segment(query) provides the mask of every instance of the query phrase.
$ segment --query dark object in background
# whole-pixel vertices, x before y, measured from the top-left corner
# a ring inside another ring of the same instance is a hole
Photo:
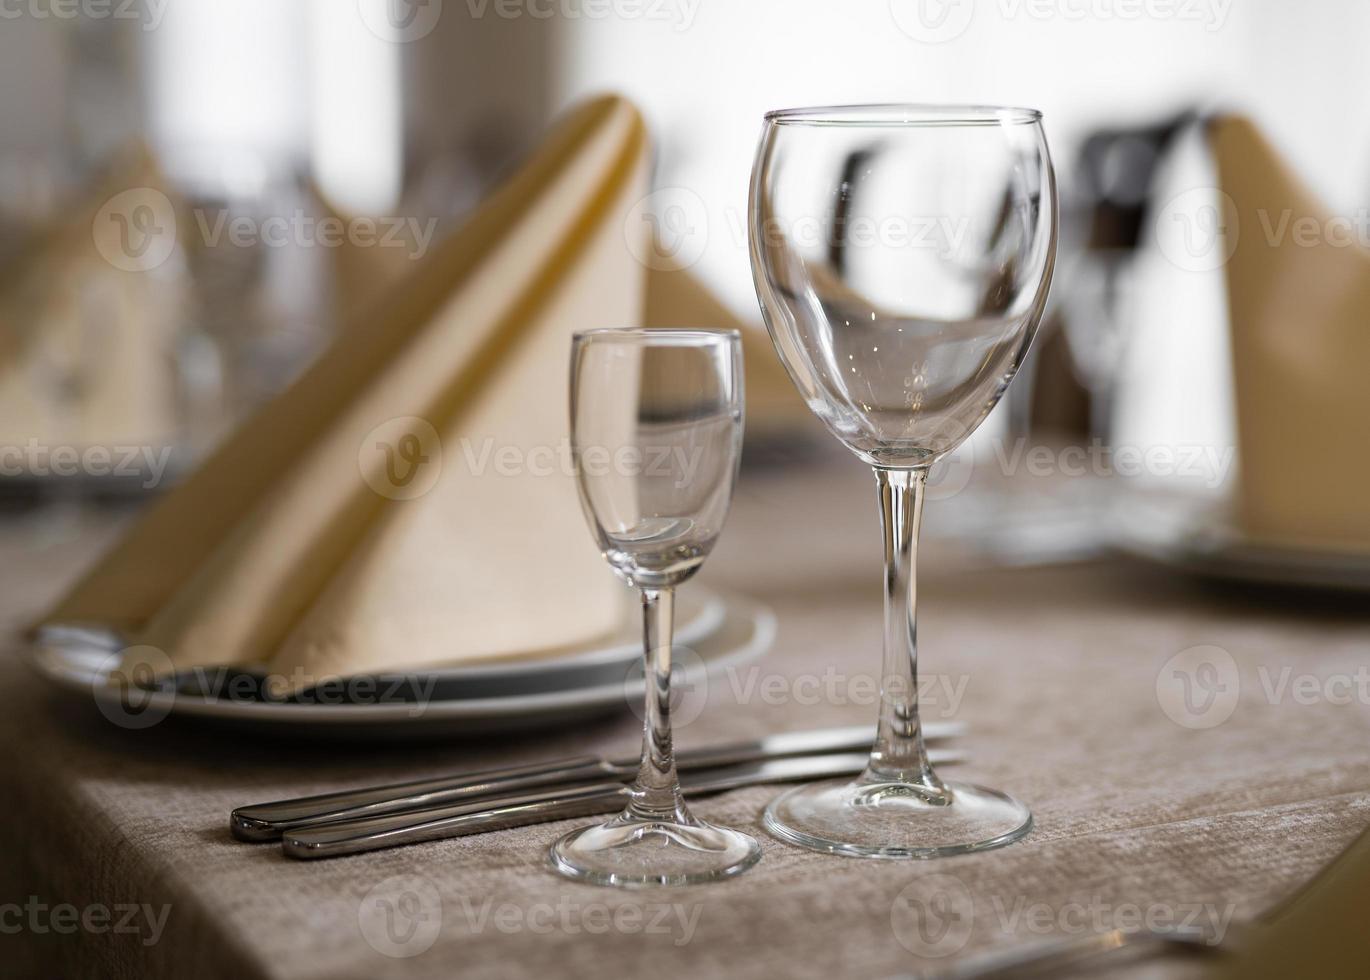
[[[1086,414],[1062,418],[1057,412],[1078,406],[1077,398],[1057,398],[1055,406],[1041,405],[1042,414],[1033,413],[1034,426],[1093,437],[1107,444],[1110,439],[1113,391],[1118,362],[1126,342],[1121,305],[1122,283],[1137,252],[1142,248],[1155,206],[1156,179],[1176,139],[1200,119],[1198,111],[1188,109],[1152,126],[1098,129],[1085,139],[1075,161],[1076,184],[1071,209],[1065,220],[1075,226],[1065,233],[1078,242],[1075,261],[1065,265],[1066,277],[1058,284],[1063,300],[1058,306],[1065,334],[1043,339],[1061,348],[1040,359],[1039,393],[1054,393],[1077,384],[1063,383],[1067,374],[1084,389]],[[1075,370],[1068,371],[1067,349]]]
[[[1089,209],[1089,231],[1086,251],[1135,251],[1141,242],[1144,226],[1151,207],[1156,175],[1174,139],[1201,117],[1196,110],[1189,109],[1163,123],[1148,127],[1099,130],[1085,140],[1077,159],[1077,171],[1080,175],[1084,206]]]

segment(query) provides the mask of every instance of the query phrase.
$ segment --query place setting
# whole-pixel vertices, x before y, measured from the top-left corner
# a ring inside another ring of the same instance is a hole
[[[753,270],[776,348],[801,393],[837,437],[874,470],[887,549],[882,709],[875,735],[844,730],[782,733],[745,745],[704,748],[682,758],[694,792],[851,774],[858,781],[783,794],[766,812],[767,829],[788,842],[832,853],[882,857],[926,857],[1000,847],[1030,832],[1028,807],[992,789],[940,780],[926,746],[916,704],[915,559],[926,469],[964,440],[1005,391],[1044,310],[1054,257],[1055,188],[1039,115],[1031,110],[961,107],[871,106],[786,111],[768,114],[752,185]],[[640,687],[645,694],[643,758],[637,766],[600,760],[562,762],[234,811],[233,832],[242,839],[280,839],[291,857],[314,858],[609,809],[627,799],[619,819],[560,841],[551,862],[568,877],[603,884],[691,884],[741,873],[761,857],[753,838],[693,819],[682,796],[669,721],[671,684],[689,683],[670,662],[677,643],[689,648],[706,670],[764,652],[775,631],[764,608],[706,593],[676,613],[675,591],[702,567],[722,533],[741,460],[746,394],[741,336],[735,329],[602,329],[577,332],[570,346],[569,436],[578,496],[598,550],[614,574],[640,594],[645,682],[624,682],[632,647],[622,642],[505,664],[493,662],[405,675],[303,682],[284,675],[177,667],[157,646],[124,643],[117,631],[53,622],[42,627],[33,655],[41,671],[68,688],[93,690],[123,710],[205,717],[249,727],[307,724],[315,728],[483,731],[538,716],[538,724],[559,723],[615,705]],[[908,275],[874,277],[887,254],[854,252],[845,265],[848,280],[868,283],[865,294],[806,267],[813,260],[782,231],[815,214],[843,180],[841,170],[814,173],[792,159],[837,159],[871,143],[867,192],[841,191],[855,215],[963,208],[985,250],[917,270],[927,287],[916,301],[904,293]],[[923,154],[937,194],[890,202],[883,184]],[[982,177],[970,179],[967,162],[983,158]],[[414,433],[397,428],[395,449]],[[83,588],[97,590],[99,569]],[[931,731],[941,744],[951,728]]]
[[[19,976],[398,977],[637,974],[982,978],[1356,976],[1365,959],[1355,919],[1370,871],[1363,661],[1367,554],[1359,386],[1370,241],[1336,244],[1326,176],[1269,116],[1200,104],[1102,112],[969,51],[999,13],[892,9],[866,38],[870,86],[785,71],[762,49],[745,80],[718,55],[729,96],[668,106],[659,83],[594,84],[612,63],[664,73],[748,26],[740,12],[704,11],[687,25],[644,24],[631,59],[608,26],[415,6],[400,20],[366,1],[338,22],[313,7],[280,35],[307,39],[310,98],[277,119],[274,140],[306,123],[308,147],[278,158],[215,117],[210,141],[174,109],[163,62],[231,24],[184,13],[147,33],[153,120],[94,169],[77,166],[0,291],[0,463],[0,496],[13,712],[0,722],[11,745],[0,919]],[[896,85],[881,66],[910,44],[945,73],[977,71],[986,84]],[[157,467],[106,481],[92,448]],[[0,247],[9,229],[10,174],[0,165]],[[503,61],[548,74],[505,85]],[[440,79],[455,120],[430,119]],[[477,98],[458,62],[490,83]],[[796,38],[818,22],[796,10]]]

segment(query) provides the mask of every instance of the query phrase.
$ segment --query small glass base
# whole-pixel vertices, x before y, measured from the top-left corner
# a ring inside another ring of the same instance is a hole
[[[734,876],[748,869],[761,858],[760,846],[751,836],[698,821],[683,823],[642,819],[628,812],[607,823],[577,830],[561,838],[551,847],[550,860],[555,870],[571,878],[595,884],[631,887],[698,884]]]
[[[784,841],[822,852],[858,857],[923,859],[991,849],[1022,839],[1032,829],[1032,816],[1027,807],[1002,792],[967,783],[946,782],[946,795],[934,794],[922,786],[897,782],[864,780],[800,786],[776,798],[765,811],[764,824],[769,832]]]

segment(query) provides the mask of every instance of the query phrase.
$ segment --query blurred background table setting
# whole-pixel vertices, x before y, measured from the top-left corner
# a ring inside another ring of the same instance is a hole
[[[839,12],[820,3],[257,1],[34,2],[0,11],[0,528],[7,804],[0,816],[0,972],[7,976],[395,977],[656,974],[667,976],[1354,976],[1367,951],[1347,912],[1370,881],[1364,830],[1370,822],[1370,516],[1362,374],[1370,355],[1370,124],[1360,124],[1368,11],[1353,3],[1025,4],[883,0]],[[676,526],[614,528],[621,500],[663,495],[662,484],[586,483],[584,438],[633,443],[616,411],[697,426],[668,460],[715,495],[675,501],[701,530],[683,577],[650,578],[633,543]],[[942,785],[920,752],[940,775],[992,808],[936,840],[837,825],[826,800],[774,784],[881,776],[886,791]],[[663,826],[723,833],[729,860],[671,876],[618,842],[593,855],[594,828],[623,808],[643,819]],[[919,431],[932,463],[902,490],[884,396],[916,415],[954,361],[978,379],[954,437]],[[903,204],[868,256],[758,237],[811,204],[848,232],[860,215],[862,185]],[[946,320],[1005,332],[971,364],[940,340],[907,365],[894,308],[974,296],[975,312]],[[891,669],[916,636],[920,669],[911,695],[890,695]],[[973,262],[981,227],[936,221],[931,204],[998,222]],[[617,329],[597,372],[583,358],[591,332]],[[939,137],[981,165],[976,171],[938,160]],[[966,276],[939,293],[924,276],[956,265]],[[841,310],[872,322],[841,347]],[[706,392],[729,434],[704,436]],[[674,344],[687,354],[655,361],[637,345]],[[670,672],[651,645],[665,623]]]

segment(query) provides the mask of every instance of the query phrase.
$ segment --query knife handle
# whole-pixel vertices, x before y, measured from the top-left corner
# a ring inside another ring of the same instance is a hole
[[[426,811],[418,823],[415,814],[391,814],[343,823],[302,828],[284,833],[282,840],[283,853],[295,859],[312,860],[354,854],[386,848],[488,832],[567,818],[610,813],[622,808],[631,793],[623,783],[601,782],[567,789],[552,795],[541,793],[468,803]]]
[[[511,795],[553,784],[572,783],[624,776],[612,764],[592,755],[528,765],[475,772],[455,780],[448,776],[239,807],[231,813],[230,827],[234,837],[247,843],[279,840],[284,831],[304,823],[359,818]]]

